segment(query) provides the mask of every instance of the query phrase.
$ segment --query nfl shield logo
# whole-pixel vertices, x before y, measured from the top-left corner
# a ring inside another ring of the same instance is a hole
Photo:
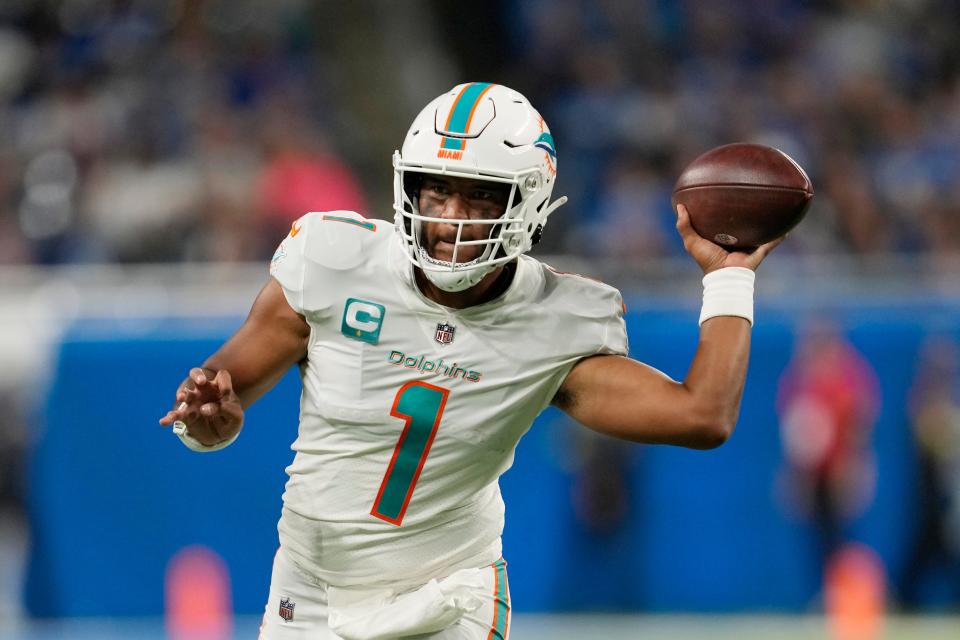
[[[452,343],[456,329],[453,325],[443,322],[437,324],[435,338],[438,343],[445,344]]]
[[[290,600],[290,598],[282,598],[280,602],[279,611],[280,617],[286,621],[292,621],[294,614],[295,603]]]

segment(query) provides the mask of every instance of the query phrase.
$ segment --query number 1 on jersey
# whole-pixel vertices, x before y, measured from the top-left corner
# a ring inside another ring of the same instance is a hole
[[[403,419],[405,424],[384,477],[370,514],[395,525],[400,525],[436,434],[449,393],[448,389],[414,380],[401,387],[395,397],[391,415]]]

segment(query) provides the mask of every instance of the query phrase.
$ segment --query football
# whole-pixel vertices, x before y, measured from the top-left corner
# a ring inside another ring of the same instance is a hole
[[[757,144],[735,143],[714,148],[698,157],[683,170],[673,189],[673,205],[683,204],[689,213],[691,224],[698,234],[730,250],[750,250],[786,234],[802,220],[812,199],[813,189],[810,179],[798,163],[778,149]]]

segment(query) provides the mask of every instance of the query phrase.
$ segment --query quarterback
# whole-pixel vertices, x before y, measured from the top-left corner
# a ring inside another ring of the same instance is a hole
[[[687,250],[706,274],[699,346],[686,379],[680,383],[629,357],[621,296],[615,288],[577,275],[560,273],[525,254],[542,235],[549,217],[566,199],[551,200],[557,169],[556,145],[543,119],[522,95],[502,85],[468,82],[436,98],[416,117],[399,152],[394,152],[394,223],[346,211],[308,213],[296,222],[272,259],[271,275],[239,331],[179,385],[173,409],[162,418],[191,450],[214,451],[233,443],[242,428],[244,409],[269,390],[291,366],[298,365],[302,380],[300,422],[278,527],[280,540],[261,631],[262,639],[338,638],[357,640],[404,638],[507,640],[510,620],[509,587],[501,545],[504,511],[497,478],[511,466],[516,444],[542,410],[552,403],[588,428],[625,440],[709,449],[723,443],[734,429],[746,373],[753,311],[754,270],[776,243],[745,253],[730,253],[694,233],[682,207],[676,223]]]

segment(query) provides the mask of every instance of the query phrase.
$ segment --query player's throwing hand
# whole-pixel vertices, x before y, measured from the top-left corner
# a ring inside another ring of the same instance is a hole
[[[231,376],[226,369],[221,370],[214,375],[211,371],[193,367],[176,392],[174,408],[158,421],[161,425],[171,426],[178,422],[184,423],[191,437],[206,446],[213,446],[232,438],[239,432],[243,422],[243,409],[239,398],[233,390]]]
[[[721,246],[702,237],[694,230],[690,222],[689,213],[684,205],[677,204],[677,228],[683,240],[685,248],[706,274],[724,267],[744,267],[755,271],[764,258],[778,245],[784,240],[785,236],[764,244],[749,252],[743,251],[728,251]]]

